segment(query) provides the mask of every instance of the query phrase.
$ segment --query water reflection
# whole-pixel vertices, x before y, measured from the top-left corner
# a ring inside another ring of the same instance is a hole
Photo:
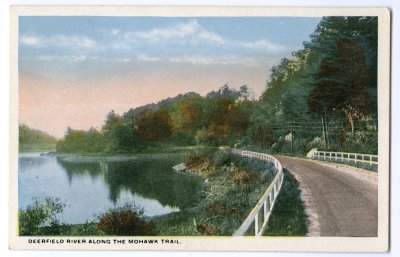
[[[159,157],[161,158],[142,158],[125,161],[114,161],[72,162],[63,160],[63,158],[57,158],[58,163],[64,168],[69,180],[78,179],[83,176],[89,176],[93,179],[101,177],[104,181],[109,190],[109,199],[114,203],[116,203],[121,191],[126,191],[159,201],[163,205],[173,206],[181,209],[185,209],[193,206],[198,199],[198,193],[202,186],[201,179],[193,175],[174,172],[171,167],[181,160],[177,157],[173,158]]]
[[[126,203],[133,203],[144,208],[145,213],[150,216],[159,215],[188,208],[194,205],[199,199],[198,192],[202,189],[203,183],[202,179],[194,175],[177,173],[172,170],[172,166],[182,161],[184,157],[180,155],[172,155],[155,158],[144,158],[117,160],[110,160],[106,158],[71,160],[65,158],[49,156],[41,156],[37,155],[19,155],[19,208],[24,208],[31,202],[32,197],[41,196],[60,197],[67,205],[61,218],[64,223],[80,223],[92,220],[100,213],[114,206]]]

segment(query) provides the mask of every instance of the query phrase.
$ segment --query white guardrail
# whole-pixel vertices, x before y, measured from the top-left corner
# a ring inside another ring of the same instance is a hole
[[[357,153],[337,152],[319,151],[315,149],[312,149],[307,156],[312,159],[321,160],[326,160],[330,161],[346,163],[350,163],[352,162],[356,164],[359,163],[365,163],[371,165],[378,165],[378,155],[364,154]]]
[[[234,232],[233,236],[243,236],[254,222],[255,236],[261,236],[267,226],[268,221],[277,197],[280,191],[283,181],[284,177],[283,170],[281,163],[275,158],[271,156],[266,154],[248,151],[244,151],[236,149],[221,147],[220,149],[223,151],[229,152],[248,158],[256,158],[273,164],[277,171],[278,171],[273,180],[268,187],[263,195],[259,200],[248,216],[238,229]]]

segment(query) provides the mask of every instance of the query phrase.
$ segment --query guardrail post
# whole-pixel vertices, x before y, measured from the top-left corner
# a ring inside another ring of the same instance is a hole
[[[267,214],[268,214],[267,210],[268,206],[267,207],[268,199],[267,197],[264,202],[263,209],[264,219],[264,223],[267,219]]]
[[[364,163],[368,163],[370,166],[374,165],[378,165],[378,156],[376,155],[367,154],[353,153],[339,152],[335,152],[317,151],[317,150],[312,153],[312,155],[310,154],[311,150],[308,155],[307,153],[307,158],[311,159],[324,160],[332,161],[337,162],[352,164]]]
[[[273,197],[272,196],[272,192],[270,192],[268,196],[269,202],[268,208],[269,206],[269,211],[271,211],[272,207]]]
[[[258,234],[259,227],[258,222],[259,224],[258,215],[258,211],[255,216],[254,222],[255,226],[255,235],[258,236],[259,232]]]

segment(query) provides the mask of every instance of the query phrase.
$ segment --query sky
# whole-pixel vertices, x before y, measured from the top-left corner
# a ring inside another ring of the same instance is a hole
[[[132,108],[187,92],[194,91],[204,95],[226,84],[237,89],[245,84],[255,91],[256,98],[264,91],[271,67],[278,64],[283,57],[290,58],[292,52],[302,49],[302,42],[309,40],[321,17],[97,17],[37,16],[19,18],[19,122],[34,128],[42,130],[59,138],[63,136],[67,127],[78,129],[100,128],[108,112],[112,110],[122,114]]]

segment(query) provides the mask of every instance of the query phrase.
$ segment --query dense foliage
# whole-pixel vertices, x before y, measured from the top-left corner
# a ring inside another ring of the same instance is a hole
[[[377,41],[377,17],[323,17],[320,23],[308,42],[304,42],[304,48],[293,53],[293,58],[289,59],[284,58],[279,65],[272,68],[267,87],[260,100],[251,118],[252,129],[248,135],[251,143],[265,150],[270,149],[277,152],[305,153],[314,147],[325,149],[366,153],[377,153]]]
[[[146,149],[171,145],[192,145],[196,144],[209,145],[234,144],[239,141],[249,127],[249,106],[253,103],[248,99],[249,90],[245,85],[238,91],[229,87],[225,85],[218,90],[210,93],[204,98],[194,93],[190,93],[173,98],[163,100],[158,103],[132,109],[120,116],[113,111],[109,112],[100,131],[93,128],[88,131],[78,130],[68,128],[64,138],[57,143],[57,151],[67,153],[120,153],[137,152]]]
[[[43,229],[46,227],[56,228],[59,224],[57,214],[62,213],[63,209],[66,206],[57,198],[53,198],[48,197],[44,198],[34,198],[33,203],[29,205],[24,209],[19,210],[18,214],[19,228],[19,235],[38,235],[43,233]]]
[[[155,225],[148,221],[146,221],[143,215],[143,211],[136,207],[129,205],[112,209],[108,212],[101,215],[99,223],[97,225],[97,229],[109,235],[127,236],[131,236],[150,235],[154,233]]]
[[[191,154],[185,162],[192,173],[194,173],[206,179],[207,188],[199,193],[204,197],[196,206],[173,213],[155,219],[156,229],[156,234],[161,235],[181,236],[194,235],[219,235],[230,236],[238,228],[262,195],[275,176],[276,172],[271,164],[261,160],[257,159],[244,158],[238,155],[227,152],[216,151],[212,149],[203,149]]]
[[[20,151],[37,150],[35,149],[41,150],[54,149],[57,141],[57,139],[53,137],[46,133],[39,130],[33,129],[23,124],[19,126],[19,147]]]
[[[251,89],[245,84],[238,91],[224,84],[219,90],[210,92],[204,97],[192,92],[133,109],[119,116],[112,110],[107,116],[101,131],[93,129],[87,131],[67,130],[65,138],[58,143],[57,151],[64,152],[99,153],[137,152],[148,149],[159,149],[164,146],[189,145],[227,145],[244,148],[255,148],[262,151],[271,151],[284,153],[303,154],[314,148],[365,153],[377,153],[377,17],[323,17],[309,41],[304,43],[304,48],[294,52],[292,58],[283,58],[280,63],[272,68],[265,90],[259,99],[255,100]]]

